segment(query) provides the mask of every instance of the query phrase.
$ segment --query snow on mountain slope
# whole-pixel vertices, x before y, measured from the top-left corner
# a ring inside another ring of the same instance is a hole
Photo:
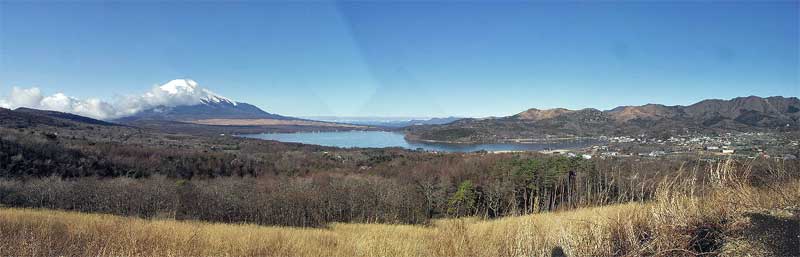
[[[229,104],[236,106],[238,103],[227,98],[214,93],[207,89],[198,87],[198,83],[196,81],[189,79],[174,79],[158,87],[161,91],[167,93],[169,98],[179,98],[186,97],[189,103],[201,103],[218,104],[222,103]],[[152,96],[156,96],[159,92],[153,91],[148,93]]]
[[[116,120],[124,122],[139,120],[160,120],[193,121],[207,119],[277,119],[284,120],[293,118],[268,113],[255,106],[245,103],[240,103],[219,95],[205,88],[200,87],[197,82],[190,79],[175,79],[155,88],[139,99],[145,103],[136,103],[135,105],[148,107]]]

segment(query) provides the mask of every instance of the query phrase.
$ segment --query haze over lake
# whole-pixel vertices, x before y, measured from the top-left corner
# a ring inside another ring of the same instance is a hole
[[[554,142],[523,144],[500,143],[496,144],[462,144],[430,143],[414,142],[405,140],[404,135],[400,133],[381,131],[346,131],[342,132],[313,132],[291,133],[267,133],[263,134],[241,135],[244,137],[285,142],[289,142],[320,145],[347,148],[355,147],[364,148],[372,148],[399,147],[409,149],[422,149],[430,151],[451,152],[496,151],[537,151],[549,149],[571,149],[589,146],[596,142],[593,140],[575,140]]]

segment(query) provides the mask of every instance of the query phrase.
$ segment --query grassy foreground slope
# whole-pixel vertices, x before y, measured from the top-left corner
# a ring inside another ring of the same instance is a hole
[[[692,180],[666,181],[659,187],[657,199],[646,203],[634,203],[530,215],[492,220],[481,220],[473,218],[438,220],[428,226],[375,224],[330,224],[327,228],[311,229],[209,223],[192,221],[150,220],[107,215],[31,209],[0,208],[0,256],[98,255],[151,256],[207,256],[211,255],[286,256],[552,256],[632,256],[647,255],[670,256],[721,255],[790,256],[800,254],[800,181],[793,179],[776,184],[756,187],[744,182],[743,175],[734,174],[722,167],[711,171],[715,188],[701,193],[693,191]]]

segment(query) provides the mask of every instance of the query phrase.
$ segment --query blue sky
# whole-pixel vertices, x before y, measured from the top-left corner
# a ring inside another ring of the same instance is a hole
[[[744,96],[800,96],[800,3],[796,1],[772,2],[739,1],[725,2],[474,2],[199,2],[26,2],[0,1],[0,95],[7,95],[12,87],[38,87],[47,94],[61,92],[77,98],[97,97],[110,100],[121,96],[139,94],[175,78],[190,78],[217,93],[239,101],[255,104],[270,112],[299,116],[324,115],[353,116],[504,116],[527,109],[560,107],[609,109],[619,105],[637,105],[649,103],[690,104],[702,99]]]

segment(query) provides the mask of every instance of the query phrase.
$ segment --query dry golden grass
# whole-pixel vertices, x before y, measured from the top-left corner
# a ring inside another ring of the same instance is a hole
[[[189,221],[148,220],[107,215],[44,210],[4,208],[0,210],[0,235],[4,241],[0,245],[0,255],[48,256],[53,255],[123,255],[196,256],[200,255],[297,256],[514,256],[549,255],[554,247],[562,245],[567,252],[581,255],[608,253],[608,246],[598,243],[608,241],[604,227],[647,209],[647,205],[627,204],[615,206],[592,208],[569,212],[540,214],[489,221],[470,219],[441,220],[430,226],[371,224],[332,224],[328,229],[309,229],[247,225],[219,224]]]
[[[643,255],[688,256],[704,251],[726,255],[775,255],[783,253],[774,250],[782,246],[770,245],[770,237],[763,242],[744,235],[772,232],[755,230],[747,214],[760,213],[796,218],[800,209],[800,181],[793,179],[771,187],[754,188],[743,183],[741,178],[722,171],[713,183],[714,190],[701,194],[692,191],[693,181],[666,181],[659,190],[657,200],[646,203],[634,203],[490,220],[482,220],[474,218],[438,220],[429,226],[374,224],[331,224],[328,228],[316,229],[209,223],[192,221],[148,220],[107,215],[44,210],[0,208],[0,256],[46,256],[59,255],[82,256],[220,256],[224,255],[241,256],[549,256],[561,250],[567,256],[639,256]]]

